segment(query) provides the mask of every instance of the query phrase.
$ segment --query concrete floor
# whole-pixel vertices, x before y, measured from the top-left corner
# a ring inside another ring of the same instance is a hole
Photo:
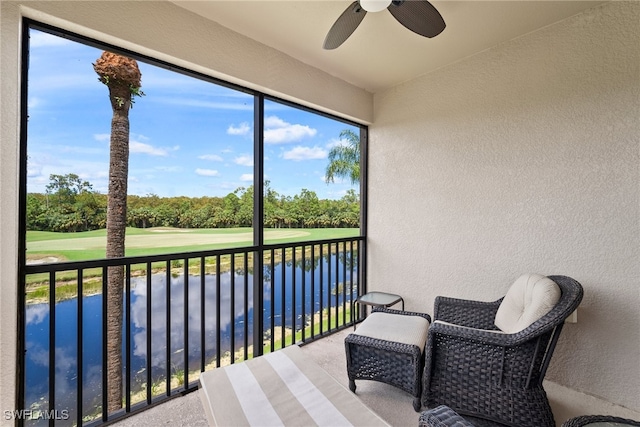
[[[179,398],[175,398],[167,402],[113,424],[118,427],[160,426],[165,425],[175,426],[204,427],[208,425],[198,391]],[[393,426],[417,426],[419,414],[414,411],[412,405],[412,396],[396,388],[386,384],[368,381],[358,381],[357,386],[357,396],[388,423]],[[602,401],[594,397],[586,395],[550,382],[545,382],[545,386],[558,426],[571,417],[588,414],[605,414],[640,420],[640,413]],[[348,389],[348,381],[346,373],[346,360],[344,352],[344,339],[351,330],[347,329],[341,332],[301,347],[304,352]]]

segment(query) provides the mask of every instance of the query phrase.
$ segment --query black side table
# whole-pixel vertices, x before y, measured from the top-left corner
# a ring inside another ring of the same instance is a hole
[[[404,300],[400,295],[376,291],[371,291],[355,299],[352,304],[351,317],[351,321],[354,322],[354,316],[356,307],[357,308],[356,304],[368,305],[375,307],[384,307],[386,308],[394,305],[401,301],[402,305],[402,311],[404,311]],[[354,331],[356,328],[356,324],[354,323]]]

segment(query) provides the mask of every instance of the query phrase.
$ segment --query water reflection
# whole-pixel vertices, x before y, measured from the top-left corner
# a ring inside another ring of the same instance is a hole
[[[252,322],[252,311],[253,291],[249,285],[245,294],[245,274],[236,271],[232,277],[231,273],[221,274],[220,279],[221,294],[219,299],[216,292],[216,275],[188,276],[188,304],[184,305],[184,276],[170,277],[170,308],[168,312],[166,290],[167,282],[165,274],[153,275],[151,279],[151,294],[148,299],[146,278],[132,279],[131,314],[131,330],[133,345],[132,371],[136,372],[145,369],[147,345],[147,304],[150,297],[151,327],[151,350],[150,359],[152,368],[162,368],[162,373],[166,373],[167,314],[169,318],[169,347],[171,354],[170,367],[175,370],[184,370],[185,314],[188,322],[188,348],[190,369],[197,369],[201,358],[201,325],[204,325],[205,339],[205,360],[212,360],[216,354],[216,333],[220,329],[221,353],[231,351],[230,343],[231,323],[236,324],[236,339],[244,337],[244,331],[239,326],[248,315],[244,312],[245,298],[249,308],[248,321]],[[205,302],[204,322],[201,322],[201,301]],[[220,324],[218,329],[216,322],[219,300]],[[204,295],[201,295],[201,280],[204,280]],[[251,283],[252,277],[248,274],[246,283]],[[235,298],[231,299],[232,293]]]
[[[149,287],[146,277],[131,278],[130,330],[131,340],[130,366],[132,395],[145,389],[147,378],[147,339],[151,339],[149,361],[153,385],[166,380],[168,367],[172,375],[184,375],[185,359],[185,318],[188,323],[188,370],[199,370],[203,350],[206,364],[215,361],[217,336],[220,330],[220,353],[223,357],[244,347],[244,340],[252,344],[253,302],[252,274],[238,268],[233,272],[221,273],[219,279],[220,297],[216,293],[218,275],[188,275],[188,305],[184,304],[185,292],[184,275],[171,276],[168,283],[166,274],[152,274]],[[272,315],[275,327],[283,325],[290,328],[296,321],[296,329],[304,328],[304,319],[299,318],[301,312],[312,313],[323,307],[342,303],[342,292],[332,293],[338,282],[351,282],[351,268],[343,268],[343,260],[333,255],[322,259],[324,274],[321,279],[317,263],[285,263],[265,270],[264,295],[264,336],[269,335]],[[60,425],[74,425],[77,418],[76,410],[78,371],[77,330],[78,299],[59,302],[55,306],[55,384],[56,410],[68,410],[69,420],[59,422]],[[49,322],[50,312],[48,304],[33,304],[26,308],[26,390],[25,401],[27,409],[47,411],[48,407],[49,365]],[[102,403],[102,295],[82,297],[83,321],[82,371],[83,417],[91,418],[99,413]],[[26,423],[30,425],[47,425],[46,419]],[[126,323],[123,328],[123,354],[125,350],[126,328]],[[150,334],[147,333],[147,314],[150,309]],[[204,348],[200,347],[202,327],[204,327]],[[201,321],[201,305],[204,301],[204,321]],[[169,286],[169,311],[167,307],[167,286]],[[296,289],[295,302],[292,298],[294,282]],[[305,287],[305,300],[302,299],[302,283]],[[169,333],[167,341],[167,316],[169,316]],[[295,305],[296,319],[292,319],[292,310]],[[168,343],[171,357],[166,361]],[[273,315],[270,309],[273,295]],[[333,270],[329,277],[329,263]],[[217,324],[219,306],[220,325]],[[232,322],[235,336],[232,340]],[[192,375],[190,381],[197,379]]]

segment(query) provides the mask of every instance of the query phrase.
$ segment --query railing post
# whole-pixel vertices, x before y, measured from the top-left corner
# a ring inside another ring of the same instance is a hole
[[[254,196],[253,205],[254,209],[253,216],[253,243],[257,247],[253,257],[253,349],[254,358],[263,354],[264,308],[263,288],[264,284],[264,270],[263,252],[264,239],[263,235],[264,223],[264,182],[263,178],[264,166],[264,94],[255,94],[254,99]],[[248,321],[248,312],[244,314]]]
[[[49,359],[48,410],[50,411],[54,411],[56,402],[55,396],[56,352],[56,301],[56,273],[52,271],[49,275],[49,355]],[[54,420],[50,418],[49,423],[50,426],[54,426]]]

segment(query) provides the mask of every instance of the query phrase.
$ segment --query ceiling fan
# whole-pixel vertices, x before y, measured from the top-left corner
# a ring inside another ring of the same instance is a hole
[[[435,37],[443,31],[446,25],[442,17],[435,7],[426,0],[359,0],[352,3],[338,18],[330,29],[324,41],[323,48],[329,50],[339,47],[355,30],[363,20],[367,12],[378,12],[387,9],[397,21],[408,29],[422,36],[430,38]]]

